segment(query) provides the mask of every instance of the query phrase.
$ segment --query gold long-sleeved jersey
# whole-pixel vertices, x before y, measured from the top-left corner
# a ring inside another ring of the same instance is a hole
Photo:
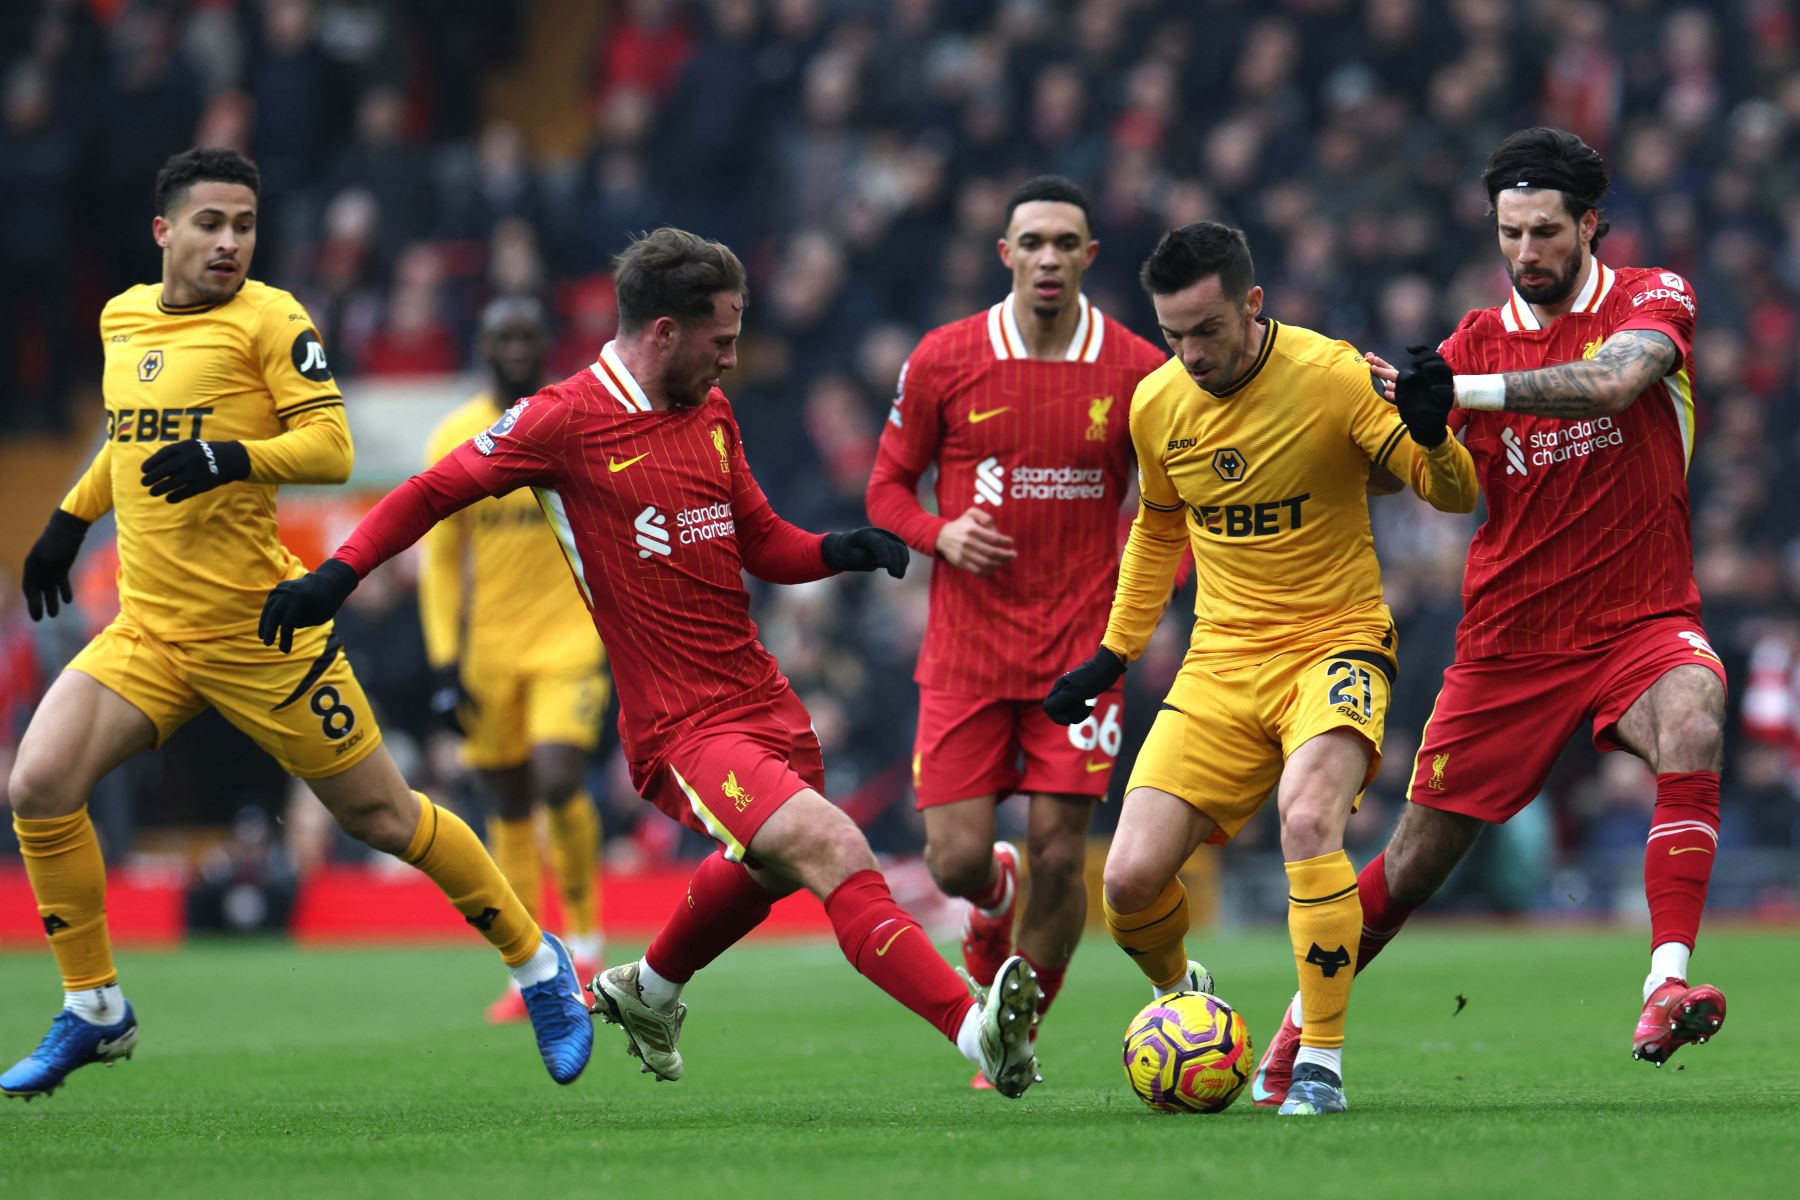
[[[1366,489],[1372,464],[1387,468],[1439,510],[1472,511],[1478,490],[1470,453],[1452,436],[1428,453],[1411,440],[1396,410],[1374,390],[1367,365],[1353,347],[1306,329],[1269,320],[1258,360],[1241,380],[1219,395],[1200,388],[1175,358],[1141,381],[1133,398],[1129,421],[1140,474],[1141,507],[1128,539],[1104,644],[1130,662],[1140,655],[1165,606],[1183,545],[1192,546],[1198,591],[1190,651],[1224,663],[1252,663],[1361,630],[1382,638],[1390,626],[1371,534]]]
[[[352,450],[343,404],[312,321],[293,295],[256,281],[247,281],[232,298],[220,304],[176,309],[163,305],[161,284],[135,286],[108,302],[99,321],[104,355],[103,396],[107,414],[106,439],[98,456],[61,504],[71,514],[90,521],[117,509],[121,614],[166,641],[186,641],[254,630],[267,592],[278,582],[304,574],[303,564],[280,543],[276,523],[276,486],[281,483],[342,483],[350,473]],[[143,461],[165,446],[191,438],[244,443],[250,457],[250,477],[174,504],[150,495],[140,479]]]
[[[531,488],[522,488],[503,497],[481,500],[436,526],[423,540],[425,561],[420,583],[420,606],[428,656],[437,667],[461,661],[467,676],[499,669],[522,672],[598,670],[605,654],[578,586]],[[434,430],[428,442],[427,461],[431,464],[498,421],[503,409],[484,392],[449,414]]]

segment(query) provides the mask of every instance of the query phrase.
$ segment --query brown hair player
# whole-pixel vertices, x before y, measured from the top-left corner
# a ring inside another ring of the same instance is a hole
[[[823,795],[823,758],[808,715],[758,637],[743,580],[745,570],[771,583],[801,583],[846,570],[904,573],[909,555],[899,537],[875,527],[822,535],[802,531],[776,516],[750,470],[737,423],[717,380],[734,366],[747,293],[743,266],[728,247],[666,227],[636,240],[614,263],[620,330],[590,367],[517,403],[492,426],[386,497],[316,572],[270,593],[262,622],[266,640],[329,619],[363,575],[468,503],[526,486],[534,488],[612,659],[623,747],[638,792],[670,817],[719,842],[643,958],[602,972],[591,983],[600,1016],[623,1027],[645,1070],[672,1081],[685,1069],[677,1044],[686,1013],[678,995],[691,976],[767,918],[774,900],[804,886],[822,900],[845,955],[871,981],[933,1025],[1010,1098],[1038,1080],[1031,1036],[1039,992],[1031,967],[1015,955],[1005,963],[989,989],[970,988],[938,954],[924,931],[893,899],[859,828]]]

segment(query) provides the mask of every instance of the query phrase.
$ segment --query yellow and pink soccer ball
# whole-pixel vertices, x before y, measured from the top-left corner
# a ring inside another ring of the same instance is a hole
[[[1123,1049],[1123,1068],[1133,1090],[1151,1109],[1172,1113],[1217,1113],[1230,1106],[1249,1082],[1254,1066],[1254,1053],[1248,1029],[1241,1015],[1217,997],[1206,993],[1183,991],[1160,996],[1134,1017],[1126,1031]]]

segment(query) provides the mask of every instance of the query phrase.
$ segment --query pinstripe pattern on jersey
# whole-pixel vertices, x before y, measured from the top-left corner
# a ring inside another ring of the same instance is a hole
[[[1040,699],[1057,676],[1091,654],[1105,628],[1121,542],[1121,505],[1130,487],[1134,463],[1127,424],[1132,394],[1139,379],[1165,362],[1167,355],[1105,317],[1083,297],[1077,329],[1061,359],[1029,359],[1009,298],[985,311],[931,331],[908,359],[896,408],[901,423],[884,425],[883,446],[914,472],[937,466],[936,511],[950,518],[978,505],[1014,540],[1018,558],[989,576],[977,576],[940,562],[933,564],[927,629],[914,678],[924,685],[961,694],[1016,699]]]
[[[1692,344],[1696,305],[1687,281],[1659,268],[1610,268],[1595,261],[1571,311],[1544,327],[1516,291],[1500,307],[1471,312],[1442,347],[1446,359],[1460,374],[1523,371],[1590,358],[1610,336],[1627,329],[1652,330],[1670,338],[1680,355],[1677,370],[1653,384],[1620,415],[1575,421],[1500,412],[1459,412],[1488,504],[1488,516],[1470,547],[1463,588],[1465,615],[1457,635],[1459,659],[1578,648],[1609,639],[1636,622],[1661,616],[1699,616],[1699,598],[1693,575],[1686,472],[1692,454],[1695,408]]]

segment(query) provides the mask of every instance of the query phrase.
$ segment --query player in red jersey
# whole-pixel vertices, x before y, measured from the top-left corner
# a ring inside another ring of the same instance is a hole
[[[927,864],[942,891],[970,900],[961,949],[970,975],[985,982],[1012,953],[1018,851],[995,837],[995,805],[1018,790],[1030,794],[1027,843],[1030,890],[1018,931],[1018,950],[1036,970],[1046,1009],[1061,983],[1086,918],[1085,848],[1094,802],[1105,795],[1121,740],[1121,687],[1098,700],[1092,718],[1070,729],[1051,722],[1037,702],[1061,672],[1082,659],[1104,631],[1117,569],[1120,512],[1135,466],[1126,420],[1134,387],[1167,356],[1100,313],[1079,290],[1100,245],[1090,235],[1088,198],[1068,179],[1045,175],[1022,184],[1009,199],[998,255],[1012,273],[1013,291],[998,305],[928,333],[906,362],[866,495],[870,518],[943,564],[932,575],[929,617],[915,678],[921,688],[913,763],[914,786],[925,823]],[[937,513],[925,512],[917,496],[919,479],[935,461]]]
[[[614,262],[620,332],[590,367],[515,404],[491,427],[388,495],[319,569],[270,593],[261,628],[265,641],[329,619],[362,576],[453,512],[483,497],[533,487],[612,657],[623,745],[637,790],[667,815],[721,843],[691,879],[686,897],[640,961],[603,971],[591,984],[601,1016],[623,1026],[646,1071],[673,1080],[684,1070],[677,1044],[686,1009],[678,995],[692,975],[761,922],[779,897],[803,886],[821,898],[845,954],[860,972],[939,1029],[1008,1097],[1020,1096],[1038,1077],[1030,1038],[1039,992],[1030,965],[1011,957],[988,989],[965,986],[910,915],[895,903],[859,828],[823,796],[823,760],[808,715],[756,634],[742,572],[776,583],[800,583],[850,569],[903,575],[908,551],[896,536],[874,527],[819,536],[778,518],[749,469],[732,407],[716,383],[734,365],[745,300],[744,268],[729,248],[667,227],[637,240]]]
[[[1360,972],[1447,877],[1487,823],[1503,822],[1532,801],[1569,736],[1589,721],[1596,749],[1631,751],[1657,772],[1657,794],[1643,865],[1653,933],[1651,963],[1633,1056],[1661,1065],[1679,1046],[1711,1037],[1725,1018],[1725,998],[1713,985],[1688,986],[1686,976],[1716,852],[1725,674],[1705,635],[1693,573],[1686,482],[1694,429],[1694,294],[1681,275],[1657,268],[1609,268],[1593,254],[1607,227],[1598,207],[1608,185],[1602,157],[1570,132],[1536,127],[1512,134],[1491,154],[1484,174],[1513,291],[1500,307],[1470,312],[1435,354],[1418,347],[1413,367],[1436,378],[1435,392],[1473,454],[1488,501],[1488,516],[1469,549],[1456,654],[1421,740],[1407,805],[1390,842],[1358,877],[1365,922],[1356,966]],[[1256,1076],[1257,1103],[1279,1102],[1298,1029],[1291,1011]]]

